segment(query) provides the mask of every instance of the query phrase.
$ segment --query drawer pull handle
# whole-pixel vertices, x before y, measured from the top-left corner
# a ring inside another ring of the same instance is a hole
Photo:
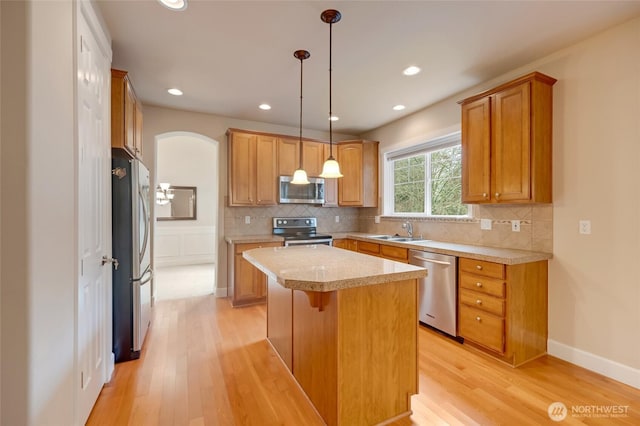
[[[481,317],[477,316],[476,319],[477,322],[481,322]]]
[[[476,302],[477,305],[481,305],[482,303],[483,302],[479,299],[477,299]]]
[[[482,270],[483,269],[482,265],[476,265],[476,269],[478,270]]]
[[[482,283],[481,282],[477,282],[476,285],[476,287],[480,288],[482,287]]]

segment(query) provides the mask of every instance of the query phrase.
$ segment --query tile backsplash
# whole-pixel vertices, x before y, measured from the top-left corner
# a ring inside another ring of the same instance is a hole
[[[318,230],[322,232],[363,232],[379,234],[406,234],[406,230],[402,228],[402,223],[409,219],[412,223],[414,235],[439,241],[535,251],[552,253],[553,249],[553,207],[549,205],[479,205],[473,206],[473,218],[466,219],[381,217],[380,223],[376,224],[374,219],[378,212],[377,208],[333,208],[296,204],[261,207],[225,207],[225,235],[233,236],[270,234],[272,229],[272,217],[303,217],[312,216],[318,218]],[[492,230],[480,230],[480,219],[490,219]],[[513,232],[511,224],[512,220],[520,220],[520,232]],[[250,224],[244,223],[247,215],[250,219]],[[340,219],[336,223],[336,215]]]
[[[359,218],[360,223],[358,229],[362,232],[386,234],[406,234],[406,230],[402,228],[402,223],[408,220],[412,223],[414,236],[421,236],[427,239],[450,242],[494,247],[518,249],[551,253],[553,249],[553,207],[549,205],[474,205],[473,210],[473,217],[468,219],[420,218],[402,218],[382,217],[379,224],[374,223],[374,218],[377,213],[377,209],[362,209]],[[490,219],[492,230],[480,230],[480,219]],[[512,220],[520,220],[520,232],[512,231]]]

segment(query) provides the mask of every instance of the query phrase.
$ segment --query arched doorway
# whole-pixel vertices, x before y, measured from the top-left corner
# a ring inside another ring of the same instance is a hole
[[[194,188],[190,207],[193,211],[193,215],[178,213],[181,209],[178,198],[171,200],[170,204],[162,205],[154,203],[154,229],[152,254],[156,276],[154,280],[154,300],[172,299],[211,294],[215,294],[216,284],[218,221],[218,206],[219,176],[218,172],[219,150],[219,142],[198,133],[178,131],[161,134],[155,137],[156,153],[154,179],[157,188],[160,183],[168,183],[174,196],[184,193],[189,194],[192,190],[171,188]]]

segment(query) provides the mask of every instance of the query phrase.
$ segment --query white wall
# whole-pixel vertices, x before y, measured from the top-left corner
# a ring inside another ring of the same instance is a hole
[[[553,241],[554,259],[550,261],[549,280],[549,353],[563,358],[640,388],[640,283],[633,269],[640,258],[640,166],[640,28],[640,17],[533,63],[466,91],[406,118],[367,133],[366,138],[380,140],[382,150],[446,133],[459,126],[460,110],[456,101],[536,69],[558,79],[554,89],[554,165]],[[580,219],[591,219],[593,234],[584,236],[577,233]]]
[[[157,136],[156,166],[156,182],[167,182],[175,186],[197,186],[196,204],[197,220],[189,220],[156,221],[154,240],[154,266],[199,264],[204,263],[215,263],[217,254],[216,237],[218,217],[218,142],[202,136],[190,133],[180,132]],[[155,205],[156,212],[164,207]]]
[[[8,425],[74,424],[74,394],[77,381],[74,370],[75,290],[78,268],[76,252],[77,230],[75,188],[74,60],[74,5],[71,1],[51,2],[6,2],[1,3],[2,59],[2,191],[2,229],[1,256],[3,261],[2,276],[2,371],[2,407],[0,423]]]

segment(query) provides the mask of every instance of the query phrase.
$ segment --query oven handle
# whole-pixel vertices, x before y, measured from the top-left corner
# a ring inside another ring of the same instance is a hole
[[[285,239],[285,247],[287,246],[304,245],[313,245],[311,244],[320,245],[332,245],[332,239],[318,239],[314,240],[296,240],[286,241]]]

